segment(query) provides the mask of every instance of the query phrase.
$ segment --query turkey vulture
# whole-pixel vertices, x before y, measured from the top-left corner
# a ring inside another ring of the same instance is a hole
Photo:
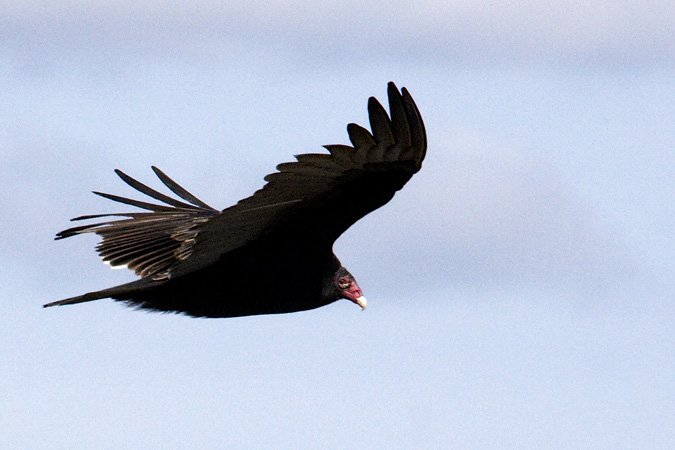
[[[162,194],[116,169],[116,174],[131,187],[164,204],[158,204],[97,192],[99,196],[148,211],[80,216],[73,221],[103,218],[107,220],[66,229],[57,234],[56,240],[92,232],[103,238],[96,248],[103,261],[111,266],[131,269],[142,278],[129,283],[46,304],[45,307],[80,303],[105,298],[112,298],[142,309],[182,313],[197,317],[227,317],[294,312],[316,308],[345,297],[365,309],[366,300],[355,279],[333,253],[332,247],[336,239],[360,218],[387,203],[421,167],[427,148],[425,128],[417,106],[405,87],[400,92],[391,81],[388,85],[390,116],[375,98],[368,99],[368,112],[372,133],[353,122],[346,127],[352,145],[326,145],[329,154],[299,154],[296,161],[277,165],[277,171],[266,176],[264,187],[229,208],[218,211],[192,195],[157,168],[151,167],[157,176],[178,198]]]

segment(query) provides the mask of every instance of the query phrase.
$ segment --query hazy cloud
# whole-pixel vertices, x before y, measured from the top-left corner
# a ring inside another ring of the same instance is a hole
[[[9,2],[0,7],[4,19],[1,34],[7,46],[42,51],[64,45],[79,53],[96,49],[114,54],[119,50],[144,53],[157,50],[184,55],[227,53],[233,46],[293,55],[311,52],[328,61],[350,61],[355,64],[403,56],[419,64],[435,64],[440,59],[456,60],[467,64],[545,62],[549,64],[606,66],[611,68],[650,65],[671,65],[675,42],[672,32],[675,27],[675,5],[666,1],[597,1],[585,2],[567,1],[481,3],[461,1],[441,1],[361,3],[353,0],[344,2],[320,2],[291,1],[273,2],[129,2]]]

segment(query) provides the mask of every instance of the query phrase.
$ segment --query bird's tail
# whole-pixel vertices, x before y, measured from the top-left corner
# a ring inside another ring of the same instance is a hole
[[[48,303],[42,306],[46,307],[68,305],[108,298],[112,298],[121,300],[130,299],[133,295],[146,289],[163,283],[163,281],[158,281],[150,279],[139,279],[139,280],[98,291],[90,292],[82,295]]]

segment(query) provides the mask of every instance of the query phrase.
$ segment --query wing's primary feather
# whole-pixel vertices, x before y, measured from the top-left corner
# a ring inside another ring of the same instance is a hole
[[[155,199],[178,208],[196,209],[196,207],[192,205],[176,200],[155,190],[136,180],[126,174],[117,168],[114,172],[127,184],[140,192],[145,194]],[[153,166],[153,170],[157,173],[158,169]],[[206,205],[206,209],[213,209]],[[158,176],[160,180],[163,178]]]
[[[180,197],[198,207],[204,209],[212,210],[215,211],[215,209],[205,203],[196,197],[181,186],[169,177],[163,172],[158,168],[152,165],[152,169],[161,181],[173,192]]]
[[[121,219],[116,219],[70,228],[57,234],[56,240],[84,233],[95,233],[103,238],[96,248],[103,261],[114,267],[126,267],[142,277],[151,277],[155,279],[162,279],[166,277],[167,270],[185,255],[183,250],[186,243],[190,243],[196,234],[194,227],[198,224],[217,214],[218,211],[201,202],[156,168],[155,171],[161,181],[175,193],[192,204],[182,202],[159,192],[138,181],[119,170],[115,171],[120,178],[136,190],[170,206],[144,202],[114,195],[97,192],[95,194],[114,201],[147,210],[152,212],[118,213],[81,216],[72,220],[76,221],[107,217],[125,217]]]

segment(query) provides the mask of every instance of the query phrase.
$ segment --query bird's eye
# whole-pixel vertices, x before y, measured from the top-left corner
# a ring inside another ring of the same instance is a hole
[[[351,281],[347,278],[343,277],[338,280],[338,287],[341,289],[346,289],[350,287],[351,283]]]

